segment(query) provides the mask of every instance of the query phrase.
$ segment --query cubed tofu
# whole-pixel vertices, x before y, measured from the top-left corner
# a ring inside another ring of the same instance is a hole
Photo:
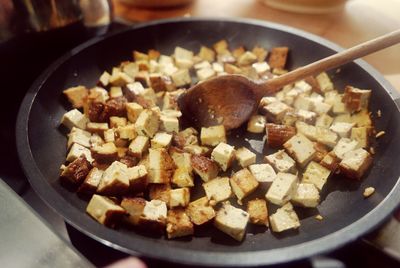
[[[256,160],[256,154],[252,152],[248,149],[244,147],[241,147],[235,151],[235,157],[239,163],[242,168],[244,168],[250,165],[255,164]]]
[[[92,147],[91,152],[92,152],[92,156],[96,161],[97,162],[101,164],[106,164],[111,163],[116,160],[118,159],[118,153],[117,148],[114,143],[110,142],[109,143],[105,143],[101,145],[97,145]]]
[[[211,159],[215,161],[220,167],[223,171],[227,171],[227,170],[232,164],[235,157],[235,153],[234,146],[231,146],[223,142],[220,142],[213,150],[211,154]]]
[[[120,139],[131,140],[135,139],[137,137],[137,133],[136,133],[134,125],[130,124],[125,126],[120,126],[117,128],[117,132]]]
[[[81,184],[89,173],[92,168],[92,166],[83,154],[80,157],[76,159],[72,162],[68,164],[68,166],[61,168],[60,181],[67,186],[71,186],[75,188],[81,185]]]
[[[199,81],[203,81],[208,79],[216,75],[216,73],[211,67],[209,68],[203,68],[196,71],[196,75],[197,75]]]
[[[71,131],[68,135],[67,148],[69,148],[74,144],[76,143],[88,148],[92,145],[90,143],[91,133],[81,129],[73,127]]]
[[[332,152],[326,154],[320,162],[320,164],[329,170],[333,173],[337,170],[338,167],[341,160]]]
[[[222,207],[217,211],[214,222],[214,226],[220,230],[233,238],[238,241],[242,241],[246,232],[247,224],[249,220],[249,214],[245,211],[241,209],[237,208],[233,206],[228,203],[224,203]]]
[[[92,133],[96,133],[100,135],[103,135],[105,131],[109,129],[107,123],[102,123],[88,122],[86,126],[86,130]]]
[[[110,122],[110,127],[112,128],[116,128],[122,126],[126,126],[127,124],[127,118],[125,117],[111,116],[109,120]]]
[[[122,207],[118,205],[112,200],[110,198],[94,194],[92,197],[87,206],[86,211],[89,215],[102,224],[109,227],[115,227],[120,221],[125,214],[126,216],[126,211]]]
[[[128,154],[134,157],[141,158],[146,153],[148,149],[150,144],[150,140],[148,137],[144,136],[137,136],[130,144],[128,148]]]
[[[191,155],[191,163],[194,170],[196,174],[198,174],[204,182],[206,182],[217,177],[219,170],[218,166],[216,162],[204,156],[198,155]]]
[[[151,86],[154,90],[156,92],[172,91],[176,89],[176,85],[172,82],[172,80],[169,76],[161,74],[162,73],[154,73],[150,74],[149,78]]]
[[[194,227],[192,222],[191,222],[189,217],[186,213],[184,209],[180,208],[176,208],[168,210],[167,217],[167,224],[166,228],[167,236],[170,239],[187,236],[189,235],[193,235],[194,231]]]
[[[98,188],[98,193],[106,195],[117,196],[125,194],[128,191],[130,183],[129,180],[128,167],[124,164],[118,161],[114,161],[104,172]]]
[[[139,221],[139,225],[148,230],[159,232],[163,232],[165,229],[167,218],[167,207],[166,203],[160,200],[150,200],[152,201],[147,201],[141,216],[140,215]]]
[[[363,109],[368,109],[369,100],[371,95],[371,90],[368,90],[360,89],[350,86],[346,86],[343,98],[343,101],[349,111],[353,112],[359,111]]]
[[[365,126],[366,127],[371,127],[372,125],[372,123],[369,110],[364,109],[360,111],[351,115],[351,123],[353,123],[357,126],[355,127],[361,127]]]
[[[296,213],[293,208],[292,204],[289,202],[282,206],[283,207],[277,209],[276,213],[272,214],[269,218],[272,231],[277,232],[282,232],[291,229],[296,229],[300,227],[300,224],[299,219]]]
[[[175,169],[175,165],[172,159],[165,148],[159,148],[155,149],[151,148],[149,150],[149,164],[148,175],[149,183],[169,183],[172,177],[173,173]]]
[[[147,186],[148,182],[147,177],[148,173],[146,167],[143,165],[139,165],[137,166],[131,167],[127,169],[128,176],[130,188],[130,191],[134,193],[140,192],[144,192]]]
[[[301,121],[297,121],[295,124],[296,129],[298,134],[302,134],[312,141],[317,141],[317,127],[313,126]]]
[[[247,124],[247,131],[253,133],[264,133],[265,129],[266,120],[265,116],[261,115],[255,115],[251,116]]]
[[[251,194],[251,193],[255,191],[259,184],[259,183],[256,179],[248,169],[243,169],[234,173],[231,178],[230,181],[233,193],[235,194],[239,201],[239,202],[244,198]]]
[[[331,171],[323,166],[313,161],[312,161],[307,167],[303,175],[301,183],[311,183],[315,185],[319,191],[321,191],[331,173]]]
[[[86,128],[86,124],[89,122],[88,118],[77,109],[73,109],[64,114],[62,118],[61,123],[62,124],[68,128],[71,129],[74,127],[81,129],[85,129]]]
[[[69,101],[75,109],[76,108],[82,108],[85,101],[85,99],[88,95],[88,90],[86,87],[82,86],[75,86],[77,87],[72,87],[64,90],[62,94],[66,95]]]
[[[278,172],[284,172],[295,173],[296,171],[296,162],[283,150],[279,150],[279,151],[273,154],[265,156],[264,158],[264,162],[268,163]]]
[[[314,101],[313,109],[312,110],[319,115],[323,115],[329,113],[331,111],[332,107],[332,105],[321,101]]]
[[[247,66],[252,64],[256,62],[257,60],[257,56],[253,53],[249,51],[246,51],[238,57],[237,64],[240,66]]]
[[[304,207],[313,207],[313,208],[317,207],[320,201],[320,197],[318,189],[314,184],[310,183],[299,183],[296,190],[292,196],[291,200],[294,205],[296,205]]]
[[[203,197],[191,202],[190,202],[186,210],[187,215],[190,217],[191,222],[192,222],[196,225],[201,225],[206,223],[213,219],[215,216],[215,211],[211,205],[207,197]]]
[[[109,94],[111,98],[113,98],[122,97],[123,95],[122,88],[120,87],[114,87],[116,86],[112,87],[111,86]]]
[[[179,122],[178,118],[174,117],[160,115],[161,125],[161,129],[168,133],[178,133],[179,131]]]
[[[356,179],[359,180],[368,169],[372,163],[373,160],[369,152],[361,148],[354,150],[346,153],[343,158],[339,165],[339,167],[340,171],[348,177],[352,179]]]
[[[213,70],[218,74],[223,74],[224,72],[224,68],[222,64],[217,62],[213,62],[212,65]]]
[[[169,207],[173,208],[176,207],[185,207],[189,204],[190,200],[190,192],[188,188],[176,188],[178,189],[173,189],[169,191],[170,195],[169,203]]]
[[[272,183],[265,196],[267,200],[274,204],[282,206],[291,199],[296,190],[298,180],[297,176],[289,173],[285,173],[279,172],[275,179]]]
[[[197,70],[199,70],[205,68],[212,68],[212,64],[211,66],[210,62],[203,60],[205,61],[202,61],[194,65],[194,69]]]
[[[179,47],[176,47],[174,52],[175,64],[176,64],[178,68],[182,68],[189,69],[193,64],[193,56],[194,56],[192,51],[188,50],[178,46]]]
[[[172,74],[171,77],[173,81],[177,87],[183,87],[191,84],[192,81],[188,69],[180,69]]]
[[[268,121],[275,123],[280,123],[282,120],[285,114],[286,113],[293,108],[291,108],[291,107],[286,104],[282,102],[273,102],[264,107]]]
[[[90,136],[90,140],[89,140],[91,148],[92,147],[97,145],[101,145],[104,144],[105,141],[103,139],[99,134],[95,133]]]
[[[343,159],[345,154],[350,151],[354,150],[354,149],[358,148],[358,141],[349,139],[350,138],[341,138],[338,142],[336,146],[334,148],[332,152],[340,159]]]
[[[268,54],[268,51],[264,48],[257,45],[258,46],[255,46],[252,50],[253,53],[257,56],[258,62],[262,62],[265,61],[266,58]]]
[[[159,132],[158,134],[157,132],[151,141],[151,147],[154,148],[167,148],[170,146],[172,139],[172,135],[164,132]]]
[[[144,109],[142,106],[137,103],[133,102],[129,103],[126,103],[127,116],[128,120],[132,123],[135,123],[140,114]]]
[[[312,160],[316,153],[313,143],[302,134],[299,133],[294,136],[287,141],[287,142],[283,144],[283,146],[288,153],[301,167],[304,167]]]
[[[293,104],[294,108],[300,110],[311,111],[314,107],[314,103],[312,99],[308,97],[300,95],[295,100]]]
[[[155,135],[159,128],[159,117],[156,112],[155,112],[151,110],[145,109],[140,114],[135,123],[135,127],[136,131],[139,135],[146,136],[151,138]]]
[[[125,221],[134,226],[137,226],[139,223],[140,217],[142,214],[146,205],[146,200],[142,198],[138,197],[131,198],[129,197],[125,197],[121,202],[121,207],[125,209],[128,215],[125,219]]]
[[[115,133],[114,129],[108,129],[106,130],[105,130],[103,134],[104,138],[104,141],[108,143],[109,142],[114,142],[115,140]]]
[[[101,84],[101,85],[105,87],[108,86],[110,77],[111,77],[110,73],[109,73],[106,71],[104,71],[101,76],[100,75],[99,81]]]
[[[357,141],[360,148],[364,148],[364,149],[368,147],[369,143],[370,128],[365,126],[363,127],[354,127],[352,128],[350,138]]]
[[[266,200],[258,198],[251,200],[247,203],[247,212],[249,215],[249,219],[251,223],[258,225],[269,226],[268,217],[268,211],[267,207]]]
[[[227,143],[226,142],[226,133],[225,129],[223,125],[217,125],[219,126],[206,127],[202,127],[200,137],[202,145],[209,146],[216,146],[221,142]]]
[[[329,129],[334,132],[338,134],[341,138],[347,138],[350,136],[351,130],[355,124],[351,123],[340,122],[336,122],[332,124]]]
[[[66,160],[66,161],[71,162],[78,158],[82,155],[84,155],[89,162],[92,163],[93,161],[93,159],[91,155],[91,151],[87,148],[77,143],[75,143],[71,146],[70,150],[67,155]]]
[[[193,187],[194,185],[193,174],[191,170],[185,167],[179,167],[174,171],[173,176],[171,182],[175,185],[179,187]]]
[[[274,170],[271,165],[267,164],[253,164],[248,167],[250,171],[259,183],[265,183],[268,185],[269,185],[275,180],[276,176],[276,174]]]
[[[256,70],[257,74],[261,75],[268,71],[270,71],[270,67],[267,62],[257,62],[252,64],[252,67]]]
[[[334,119],[330,116],[327,114],[323,114],[318,117],[317,117],[315,125],[316,127],[320,127],[329,128],[331,125]]]
[[[213,201],[216,203],[218,203],[226,200],[232,196],[232,191],[228,177],[218,177],[216,178],[211,180],[205,183],[203,183],[203,187],[205,191],[206,195],[208,199]]]
[[[149,184],[148,188],[149,192],[149,198],[152,200],[160,200],[166,203],[167,204],[169,204],[170,200],[170,194],[171,188],[170,184]]]
[[[333,148],[337,143],[339,137],[338,136],[336,133],[328,129],[321,127],[316,127],[316,141],[317,141],[331,148]]]
[[[296,113],[295,113],[298,119],[298,120],[303,121],[309,124],[314,124],[317,116],[318,115],[314,112],[300,109],[301,110],[296,111]]]
[[[286,64],[287,56],[288,58],[289,48],[287,47],[273,47],[271,51],[268,62],[271,67],[271,68],[284,69]]]
[[[191,154],[197,155],[201,155],[206,156],[210,155],[211,151],[211,149],[209,147],[196,145],[188,145],[183,148],[185,152],[187,152]]]
[[[325,93],[326,92],[333,90],[334,88],[333,84],[327,73],[323,72],[316,76],[316,79],[319,85],[321,92]]]
[[[134,50],[132,53],[133,57],[135,61],[147,61],[149,60],[149,56],[147,54]]]
[[[215,59],[215,52],[211,49],[207,47],[203,46],[202,45],[198,54],[198,56],[204,60],[209,62],[213,62]]]
[[[85,179],[80,186],[77,192],[80,194],[89,196],[94,194],[96,192],[100,182],[103,175],[104,171],[101,170],[95,167],[93,167],[88,174]]]
[[[279,148],[286,142],[296,134],[296,130],[295,127],[284,125],[280,125],[271,123],[267,123],[266,126],[266,145],[267,145],[273,148]]]
[[[117,72],[112,74],[109,80],[109,83],[114,86],[122,87],[127,85],[128,84],[133,82],[133,79],[127,74],[123,72]]]

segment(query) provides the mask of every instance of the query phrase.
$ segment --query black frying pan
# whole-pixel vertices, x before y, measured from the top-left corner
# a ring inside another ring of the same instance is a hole
[[[232,47],[244,45],[250,48],[257,44],[267,48],[282,45],[290,46],[289,68],[296,68],[341,50],[341,48],[323,39],[304,32],[276,24],[247,20],[174,19],[144,24],[110,36],[96,38],[77,47],[50,66],[36,81],[27,94],[21,106],[17,123],[17,148],[22,166],[32,186],[40,196],[72,225],[89,236],[103,243],[123,251],[186,264],[240,266],[275,264],[295,260],[330,251],[358,238],[374,228],[392,212],[400,201],[400,185],[398,181],[400,170],[398,157],[400,153],[400,112],[396,105],[397,93],[378,72],[362,61],[344,65],[339,73],[333,73],[336,88],[343,88],[346,84],[373,89],[371,108],[374,114],[380,108],[383,117],[375,120],[376,128],[387,132],[379,141],[372,169],[362,181],[358,182],[340,178],[332,178],[322,193],[322,202],[317,210],[297,210],[301,219],[300,231],[275,234],[250,228],[249,233],[243,243],[237,243],[212,227],[200,229],[193,238],[174,240],[148,236],[124,229],[114,230],[102,226],[85,214],[86,203],[58,183],[59,167],[64,161],[66,154],[66,137],[59,129],[60,119],[69,107],[61,93],[63,89],[80,84],[94,87],[101,72],[110,68],[131,57],[131,50],[146,51],[152,47],[170,55],[176,45],[197,51],[201,44],[209,45],[223,38],[227,39]],[[376,187],[376,193],[368,199],[363,199],[362,192],[366,186]],[[262,145],[258,137],[250,137],[249,145],[261,153]],[[318,212],[325,217],[321,223],[313,218]]]

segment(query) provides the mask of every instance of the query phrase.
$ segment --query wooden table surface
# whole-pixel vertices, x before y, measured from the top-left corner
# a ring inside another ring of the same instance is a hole
[[[230,17],[251,18],[270,21],[279,23],[302,29],[330,40],[344,47],[350,47],[361,42],[400,28],[400,0],[352,0],[348,2],[343,10],[339,12],[323,15],[311,15],[291,13],[277,10],[266,6],[259,1],[255,0],[195,0],[192,4],[180,7],[168,9],[140,9],[123,3],[118,0],[113,0],[115,15],[126,20],[135,21],[146,21],[164,18],[178,17],[187,15],[199,17]],[[379,71],[400,91],[400,44],[368,56],[363,58]]]

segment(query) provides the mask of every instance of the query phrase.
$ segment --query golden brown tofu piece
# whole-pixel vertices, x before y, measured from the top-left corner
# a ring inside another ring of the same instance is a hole
[[[117,160],[118,158],[118,153],[117,148],[114,143],[110,142],[111,143],[105,143],[101,145],[97,145],[92,148],[91,151],[92,152],[92,156],[96,161],[97,162],[101,164],[109,164]]]
[[[339,165],[340,172],[344,174],[348,177],[352,179],[360,180],[363,175],[368,169],[371,165],[373,160],[369,152],[361,148],[354,150],[346,153],[343,158]]]
[[[155,92],[166,91],[173,91],[176,89],[176,85],[173,82],[169,76],[167,76],[159,74],[151,74],[149,77],[151,86],[154,90]]]
[[[321,90],[320,86],[318,82],[314,76],[309,76],[305,78],[304,81],[312,87],[312,91],[313,91],[319,94],[323,94],[323,92]]]
[[[60,178],[61,182],[66,184],[67,186],[78,187],[84,180],[89,173],[92,168],[92,166],[89,161],[88,161],[84,155],[82,155],[69,164],[62,172],[60,176]]]
[[[259,183],[249,170],[245,168],[246,169],[239,170],[238,172],[234,173],[230,180],[232,190],[237,197],[239,201],[239,202],[244,198],[254,192],[257,187],[258,187]]]
[[[75,86],[77,87],[73,87],[66,89],[63,91],[64,95],[66,95],[69,101],[72,105],[75,108],[79,108],[83,107],[85,100],[88,95],[88,90],[86,87],[82,86]]]
[[[320,165],[321,165],[330,170],[332,173],[336,171],[338,167],[341,160],[332,152],[326,154],[320,162],[319,161]]]
[[[191,163],[194,170],[202,179],[202,180],[206,182],[216,177],[217,177],[219,170],[218,166],[216,162],[204,156],[198,155],[192,155],[191,158]]]
[[[114,228],[118,225],[122,218],[126,215],[126,211],[118,205],[111,199],[107,197],[94,194],[92,197],[85,211],[92,217],[100,223],[108,227]]]
[[[317,162],[321,162],[325,155],[329,153],[329,150],[327,146],[321,143],[317,142],[315,143],[314,144],[314,148],[316,152],[314,156],[313,161]]]
[[[170,184],[151,184],[148,186],[149,192],[149,198],[152,200],[159,200],[163,201],[167,204],[169,204],[170,194],[171,187]]]
[[[124,197],[121,203],[121,207],[125,209],[128,214],[124,221],[128,222],[130,224],[135,226],[139,224],[139,220],[141,215],[142,215],[144,208],[146,204],[146,200],[142,198],[138,197],[130,198]]]
[[[296,134],[296,128],[292,126],[274,124],[272,123],[267,123],[266,126],[266,140],[268,145],[272,148],[278,148],[282,147],[283,144]]]
[[[140,165],[128,168],[129,187],[131,192],[134,193],[143,192],[146,190],[148,183],[147,175],[148,175],[146,168],[144,165]]]
[[[176,168],[173,160],[165,148],[159,148],[155,149],[149,149],[149,158],[148,179],[149,183],[170,183],[173,173]]]
[[[160,57],[161,53],[157,50],[153,49],[149,49],[147,55],[148,53],[148,59],[151,60],[156,60]]]
[[[211,206],[207,197],[203,197],[201,198],[196,200],[192,202],[190,202],[186,210],[187,215],[189,216],[191,221],[196,225],[200,225],[204,224],[209,221],[215,217],[215,211],[212,206]]]
[[[268,54],[268,51],[264,49],[265,48],[259,46],[255,46],[252,50],[252,53],[256,55],[257,57],[258,62],[262,62],[265,61],[266,58]]]
[[[132,54],[135,61],[148,61],[149,59],[149,58],[148,54],[147,54],[134,50]]]
[[[269,225],[268,220],[268,211],[267,207],[266,200],[258,198],[251,200],[247,203],[247,211],[249,214],[250,218],[250,222],[257,225],[262,225],[267,226]]]
[[[271,51],[269,59],[269,64],[271,68],[278,69],[284,69],[286,64],[289,48],[287,47],[276,47],[271,50]]]
[[[96,192],[102,177],[103,173],[103,171],[95,167],[93,167],[88,174],[83,182],[80,186],[77,192],[80,194],[85,195],[92,195]]]
[[[194,233],[194,229],[193,224],[190,220],[189,216],[186,214],[185,209],[181,208],[173,208],[175,209],[170,209],[167,214],[167,224],[166,228],[167,236],[169,239],[191,235]]]

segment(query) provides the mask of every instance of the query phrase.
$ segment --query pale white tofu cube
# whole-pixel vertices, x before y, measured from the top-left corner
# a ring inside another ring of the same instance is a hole
[[[216,203],[226,200],[232,196],[232,191],[228,177],[218,177],[216,178],[211,180],[205,183],[203,183],[203,187],[205,191],[206,195],[209,200],[213,200]]]
[[[148,149],[150,144],[150,140],[148,137],[144,136],[137,136],[130,144],[128,148],[128,153],[133,156],[138,158],[142,158],[145,153],[146,153]]]
[[[338,140],[338,135],[334,132],[328,129],[321,127],[316,127],[316,141],[317,141],[331,148],[333,148],[336,144]]]
[[[331,111],[332,107],[332,105],[327,103],[318,101],[314,101],[313,105],[313,109],[312,110],[319,115],[323,115],[329,113]]]
[[[126,86],[129,91],[136,95],[142,95],[145,90],[145,89],[141,83],[139,82],[132,82],[134,83],[130,83],[127,85]]]
[[[114,142],[115,140],[115,133],[114,129],[108,129],[104,131],[104,134],[103,132],[105,142],[109,143],[110,142]]]
[[[354,150],[354,149],[358,148],[358,141],[347,138],[341,138],[338,142],[336,146],[334,147],[333,152],[339,159],[343,159],[345,154],[350,151]]]
[[[137,134],[135,128],[133,124],[128,124],[130,125],[120,126],[117,129],[118,137],[121,139],[130,140],[128,141],[132,140],[137,137]]]
[[[148,183],[147,182],[147,177],[148,173],[146,167],[143,165],[136,165],[138,166],[131,167],[127,169],[131,192],[136,193],[145,191]]]
[[[102,224],[109,227],[114,227],[125,214],[126,216],[126,211],[112,200],[110,198],[94,194],[88,204],[86,211],[89,215]]]
[[[265,196],[267,200],[274,204],[282,206],[283,205],[290,200],[296,190],[298,180],[297,176],[289,173],[285,173],[279,172],[276,177],[272,183]]]
[[[367,147],[369,144],[369,138],[370,128],[368,127],[353,127],[351,131],[350,139],[355,140],[358,142],[358,146],[362,148],[367,148]]]
[[[90,143],[91,133],[87,131],[74,127],[73,127],[71,131],[68,135],[67,148],[69,148],[75,143],[77,143],[85,147],[90,148],[91,144]]]
[[[252,66],[256,71],[258,75],[259,74],[260,75],[270,70],[270,67],[267,62],[255,62],[257,63],[253,63]]]
[[[168,148],[171,143],[172,139],[172,135],[164,132],[159,132],[158,134],[157,132],[151,141],[151,147],[154,148]]]
[[[194,53],[191,51],[181,47],[177,46],[174,51],[174,56],[175,60],[179,59],[188,60],[193,60]]]
[[[98,192],[102,194],[109,195],[121,195],[125,193],[129,188],[129,184],[128,167],[124,164],[118,161],[114,161],[104,172],[98,188]]]
[[[312,141],[316,141],[317,139],[317,127],[313,126],[301,121],[297,121],[295,124],[295,125],[297,132],[302,134]]]
[[[313,100],[308,97],[302,96],[298,96],[295,100],[293,105],[295,109],[301,110],[299,109],[309,111],[313,110],[314,104]]]
[[[170,196],[169,201],[169,206],[170,208],[179,207],[185,207],[189,204],[190,200],[190,192],[188,188],[176,188],[178,189],[173,189],[169,191]]]
[[[232,188],[233,193],[235,194],[239,201],[240,202],[241,200],[255,191],[259,184],[259,183],[249,170],[245,168],[234,173],[230,179],[230,183]]]
[[[252,116],[251,116],[247,124],[247,131],[253,133],[264,133],[265,131],[266,117],[262,115],[254,115]]]
[[[68,128],[71,129],[74,127],[82,129],[86,129],[86,125],[89,121],[88,118],[77,109],[73,109],[64,114],[62,118],[61,123],[62,124]]]
[[[145,228],[149,226],[155,230],[162,232],[165,228],[167,217],[167,207],[166,203],[160,200],[152,200],[150,201],[146,201],[146,204],[143,210],[142,214],[139,219],[139,225],[143,226]]]
[[[329,128],[331,125],[334,119],[330,116],[327,114],[323,114],[318,117],[317,117],[315,125],[316,127],[320,127]]]
[[[161,115],[160,117],[161,125],[161,129],[165,130],[168,133],[178,133],[179,131],[179,122],[178,118],[174,117],[167,116]]]
[[[205,68],[212,68],[212,64],[211,66],[210,62],[206,61],[202,61],[194,65],[194,69],[197,70],[199,70]]]
[[[318,115],[314,112],[300,109],[296,112],[296,115],[298,119],[307,123],[312,124],[314,123],[317,116]]]
[[[330,175],[331,171],[318,163],[312,161],[307,167],[303,175],[301,183],[311,183],[313,184],[321,191],[327,180]]]
[[[173,81],[177,87],[181,87],[186,86],[191,84],[192,80],[189,72],[188,69],[181,69],[171,74],[171,77]]]
[[[277,123],[281,122],[286,112],[292,109],[291,107],[284,103],[280,102],[273,102],[264,107],[265,113],[266,111],[267,120],[272,122]]]
[[[111,98],[113,98],[122,97],[123,95],[122,88],[120,87],[116,87],[114,86],[110,88],[110,90],[109,94]]]
[[[277,232],[282,232],[291,229],[296,229],[300,227],[300,222],[298,217],[296,213],[293,208],[292,204],[289,202],[282,206],[283,207],[277,209],[276,213],[272,214],[269,218],[272,231]]]
[[[104,71],[100,77],[99,80],[102,86],[106,87],[109,83],[109,80],[111,76],[107,71]]]
[[[308,139],[307,137],[302,134],[298,133],[283,144],[283,146],[288,153],[301,167],[305,167],[311,160],[315,155],[316,153],[313,142]]]
[[[338,94],[333,98],[335,98],[334,103],[332,105],[332,111],[334,114],[338,114],[349,113],[349,111],[346,106],[344,102],[341,100],[343,100],[343,96],[342,94]]]
[[[211,154],[211,158],[220,166],[223,171],[226,171],[231,165],[234,159],[235,155],[235,153],[234,146],[231,146],[223,142],[220,142],[213,150]]]
[[[296,82],[295,81],[294,88],[297,90],[301,93],[304,93],[309,94],[311,92],[312,88],[312,86],[303,80],[301,80]]]
[[[159,128],[159,118],[156,112],[155,112],[151,110],[145,109],[140,114],[135,123],[135,128],[138,135],[146,136],[151,138],[155,135]]]
[[[214,222],[215,227],[232,237],[238,241],[242,241],[246,232],[247,224],[249,220],[249,214],[245,211],[241,209],[237,208],[233,206],[228,203],[225,203],[220,210],[217,211]]]
[[[314,184],[310,183],[302,183],[298,184],[297,188],[292,197],[291,201],[296,205],[306,207],[317,207],[320,201],[320,196],[319,192],[317,188]]]
[[[216,146],[221,142],[225,142],[226,144],[226,133],[225,129],[223,125],[217,125],[219,126],[206,127],[202,127],[200,137],[202,145],[215,146]]]
[[[334,88],[333,84],[331,80],[327,74],[328,73],[323,72],[316,76],[316,79],[320,87],[321,91],[325,93],[326,92],[333,90]]]
[[[126,103],[127,116],[128,120],[132,123],[135,123],[140,114],[144,109],[142,106],[137,103],[133,102],[129,103]]]
[[[256,154],[252,152],[248,149],[244,147],[242,147],[235,151],[235,156],[241,167],[245,168],[246,167],[255,163],[256,161]]]
[[[216,75],[216,72],[211,68],[203,68],[196,71],[197,78],[198,76],[199,81],[203,81],[208,79]]]
[[[82,155],[84,155],[89,162],[92,163],[93,161],[93,159],[91,155],[91,151],[87,148],[77,143],[74,143],[71,147],[66,159],[68,162],[72,162],[76,159],[80,157]]]
[[[264,161],[268,163],[278,172],[282,172],[295,173],[296,171],[296,162],[283,150],[279,150],[279,151],[273,154],[268,155],[264,157]]]
[[[343,160],[340,162],[339,167],[340,171],[348,177],[354,179],[360,179],[370,166],[372,164],[372,160],[373,160],[369,152],[361,148],[348,152],[344,155]]]
[[[248,167],[250,171],[256,179],[257,181],[261,183],[265,183],[268,185],[269,185],[275,180],[276,176],[276,174],[274,170],[271,165],[267,164],[253,164]]]
[[[336,133],[342,138],[347,138],[350,136],[351,130],[355,124],[351,123],[340,122],[336,122],[332,124],[329,129]]]
[[[222,73],[224,72],[224,68],[222,64],[217,62],[213,62],[215,63],[212,63],[212,67],[215,72],[218,73]]]

